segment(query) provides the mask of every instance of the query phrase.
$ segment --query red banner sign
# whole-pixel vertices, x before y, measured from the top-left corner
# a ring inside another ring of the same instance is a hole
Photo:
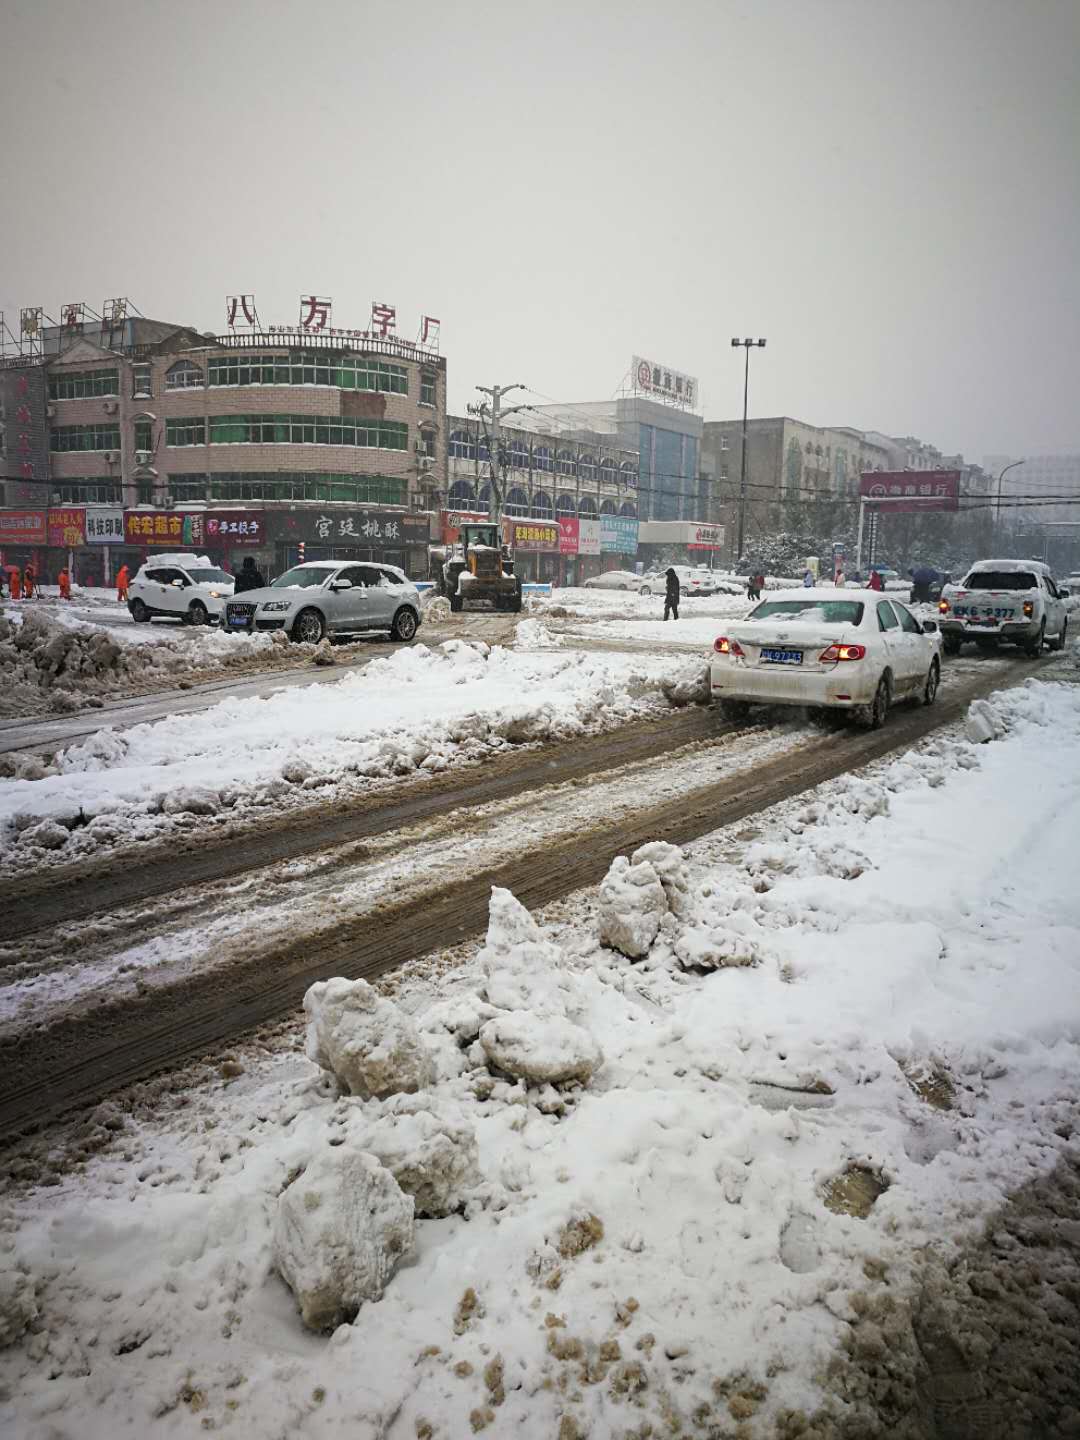
[[[559,533],[559,552],[564,555],[574,555],[578,554],[579,528],[579,520],[575,517],[560,517],[558,521]]]
[[[881,501],[881,512],[956,511],[959,507],[961,473],[956,470],[929,471],[863,472],[860,478],[860,496],[869,501]]]
[[[125,541],[131,545],[185,549],[203,544],[203,513],[183,515],[171,513],[124,512],[124,529]]]
[[[48,510],[47,529],[47,542],[50,547],[69,549],[82,547],[86,543],[85,508],[63,507]]]
[[[443,545],[451,545],[456,543],[460,536],[460,528],[463,523],[480,523],[488,521],[490,517],[487,512],[479,513],[463,511],[452,510],[441,512]]]
[[[10,510],[0,512],[0,545],[45,545],[47,540],[47,519],[45,510]]]

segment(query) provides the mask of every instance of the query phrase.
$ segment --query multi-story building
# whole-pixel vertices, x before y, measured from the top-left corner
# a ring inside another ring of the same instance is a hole
[[[516,416],[513,424],[505,423],[500,428],[499,474],[503,489],[503,514],[511,519],[548,522],[542,535],[552,537],[545,547],[527,551],[519,546],[521,573],[527,578],[569,583],[621,562],[636,550],[636,523],[638,515],[638,452],[621,447],[614,429],[588,428],[582,423],[559,424],[552,413],[542,410]],[[492,499],[490,448],[486,424],[477,417],[450,416],[449,421],[447,518],[459,513],[488,514]],[[582,553],[571,545],[575,526],[563,524],[557,535],[558,521],[591,522],[620,516],[631,524],[607,527],[628,545],[633,532],[634,547]]]
[[[273,331],[216,335],[137,318],[107,332],[103,325],[65,340],[46,333],[42,352],[29,364],[24,357],[0,370],[4,388],[5,473],[8,505],[123,509],[123,541],[108,544],[113,561],[140,562],[151,548],[182,539],[227,564],[234,548],[276,573],[306,548],[306,557],[383,558],[423,574],[429,533],[426,512],[437,490],[446,488],[446,358],[389,335]],[[16,415],[33,411],[21,403],[31,390],[45,397],[35,476],[19,458]]]

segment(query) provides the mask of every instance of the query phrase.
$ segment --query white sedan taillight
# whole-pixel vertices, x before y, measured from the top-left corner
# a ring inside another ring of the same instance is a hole
[[[717,638],[714,642],[714,649],[716,653],[723,655],[729,655],[737,657],[745,657],[745,653],[737,640],[722,636]]]
[[[860,661],[866,656],[866,649],[863,645],[857,644],[848,645],[834,643],[827,647],[819,656],[819,663],[831,663],[843,661]]]

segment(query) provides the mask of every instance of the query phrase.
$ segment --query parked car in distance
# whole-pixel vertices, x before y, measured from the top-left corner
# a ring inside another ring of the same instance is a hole
[[[939,603],[939,622],[946,654],[957,654],[965,641],[974,641],[983,651],[992,651],[1002,643],[1012,643],[1034,658],[1040,654],[1045,643],[1055,650],[1064,649],[1068,628],[1067,597],[1060,592],[1048,566],[1042,562],[1019,559],[977,561],[959,583],[943,587]]]
[[[583,583],[583,588],[628,591],[640,591],[643,581],[643,577],[633,572],[622,570],[611,570],[600,575],[587,578]]]
[[[227,599],[234,593],[235,577],[212,564],[208,558],[189,553],[161,555],[143,564],[128,585],[128,607],[135,623],[149,622],[153,617],[166,617],[197,626],[221,621]]]
[[[919,622],[897,597],[833,587],[771,591],[743,620],[731,620],[714,643],[710,674],[712,699],[734,718],[750,703],[847,710],[866,728],[880,728],[894,700],[916,697],[929,706],[936,698],[941,676],[941,638],[935,621]]]
[[[702,596],[714,593],[715,587],[709,571],[682,565],[672,566],[680,580],[681,599],[690,596]],[[666,571],[668,566],[661,570],[650,572],[643,577],[639,593],[646,596],[653,595],[664,595],[666,588]]]
[[[283,630],[296,642],[317,643],[327,635],[355,634],[365,631],[386,631],[397,641],[411,641],[420,625],[421,607],[418,590],[399,568],[380,562],[311,561],[292,568],[266,587],[246,592],[227,603],[225,628],[232,633]]]

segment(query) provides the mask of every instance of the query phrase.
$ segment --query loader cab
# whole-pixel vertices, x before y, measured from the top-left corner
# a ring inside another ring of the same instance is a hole
[[[467,550],[475,546],[482,546],[497,550],[501,549],[500,526],[496,523],[475,522],[463,524],[460,529],[460,542]]]

